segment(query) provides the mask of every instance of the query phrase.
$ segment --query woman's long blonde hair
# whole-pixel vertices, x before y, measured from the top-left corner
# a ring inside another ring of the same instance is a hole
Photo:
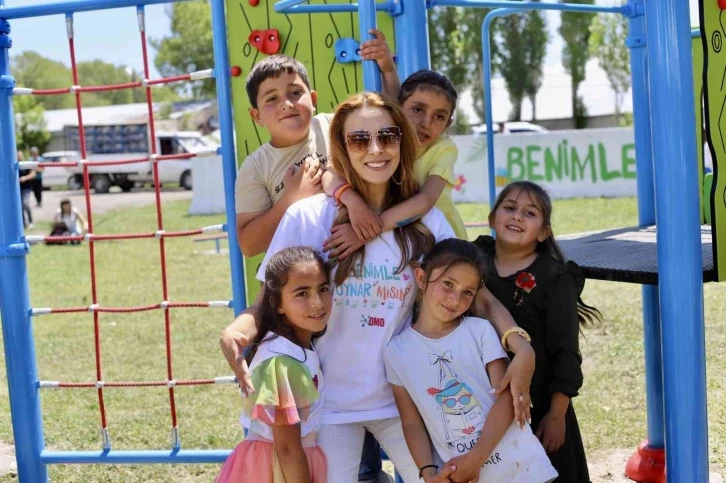
[[[330,152],[332,165],[336,172],[343,176],[355,191],[361,195],[364,199],[368,199],[368,185],[354,170],[345,145],[346,132],[344,127],[347,117],[353,112],[363,108],[377,108],[386,110],[391,116],[396,126],[400,128],[402,135],[400,146],[400,161],[398,167],[388,183],[388,193],[385,199],[383,210],[401,203],[418,193],[419,187],[414,178],[414,163],[416,158],[417,140],[415,129],[409,122],[401,108],[394,102],[377,93],[363,92],[352,96],[338,106],[330,127]],[[399,273],[413,260],[418,260],[434,245],[434,236],[419,219],[394,230],[394,237],[401,251],[401,261],[395,272]],[[362,266],[365,256],[365,245],[338,263],[334,283],[339,284],[349,277],[362,275]],[[347,208],[341,203],[333,226],[349,223],[350,219]]]

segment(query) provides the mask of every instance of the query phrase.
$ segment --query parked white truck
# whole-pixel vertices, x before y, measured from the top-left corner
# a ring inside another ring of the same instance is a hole
[[[148,143],[149,135],[147,123],[135,124],[85,126],[87,153],[87,162],[121,160],[147,157],[150,151]],[[151,161],[130,164],[115,165],[89,166],[90,186],[96,193],[106,193],[114,186],[120,187],[126,193],[136,186],[146,184],[153,184],[154,180]],[[196,131],[179,131],[175,132],[156,132],[155,140],[157,155],[167,155],[195,153],[206,156],[215,156],[216,147],[208,142]],[[164,160],[158,163],[159,177],[160,184],[175,183],[188,190],[192,190],[192,164],[195,159]],[[78,127],[66,127],[66,143],[75,149],[63,152],[63,157],[55,157],[58,161],[73,162],[81,159],[78,147]],[[50,168],[45,171],[64,169],[67,177],[66,186],[70,189],[83,189],[83,168],[79,166],[63,168]],[[52,160],[55,156],[49,156],[48,162]]]

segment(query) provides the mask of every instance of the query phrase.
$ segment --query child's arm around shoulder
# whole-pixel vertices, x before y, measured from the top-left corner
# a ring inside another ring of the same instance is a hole
[[[458,148],[447,136],[437,141],[415,162],[429,164],[427,177],[417,194],[405,201],[385,211],[381,216],[383,230],[390,230],[410,223],[429,212],[437,202],[447,186],[453,186],[455,182],[453,169],[458,156]]]

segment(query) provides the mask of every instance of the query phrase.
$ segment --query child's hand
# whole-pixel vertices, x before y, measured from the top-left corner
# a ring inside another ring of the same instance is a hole
[[[295,174],[293,165],[287,171],[284,178],[285,194],[292,203],[310,197],[317,193],[322,189],[322,185],[321,181],[324,170],[318,169],[308,168],[307,165],[301,167]]]
[[[551,411],[549,411],[542,419],[535,433],[537,437],[541,442],[546,452],[549,453],[556,451],[563,445],[565,438],[565,431],[566,427],[564,415]]]
[[[348,211],[350,219],[350,223],[356,235],[361,241],[366,242],[371,241],[379,235],[382,229],[382,224],[378,217],[368,205],[359,197],[354,197],[352,202],[352,206],[348,206]]]
[[[363,60],[375,60],[377,63],[381,72],[390,72],[396,69],[394,61],[384,35],[382,32],[376,29],[372,29],[368,32],[375,36],[375,39],[365,41],[360,46],[360,55]]]
[[[457,470],[456,466],[449,465],[445,465],[440,473],[436,473],[437,470],[434,468],[428,468],[423,470],[423,477],[424,483],[451,483],[451,480],[448,478]]]
[[[531,422],[531,398],[529,392],[531,382],[535,366],[534,350],[530,347],[519,351],[514,357],[508,367],[505,375],[496,390],[496,394],[500,394],[509,387],[512,394],[515,415],[514,420],[520,428]]]
[[[329,257],[341,260],[352,254],[359,248],[366,243],[360,240],[349,223],[334,226],[331,231],[331,235],[325,242],[323,248],[323,252],[330,252]]]
[[[479,475],[483,464],[472,452],[456,457],[448,461],[444,467],[455,466],[456,470],[449,478],[452,482],[461,483],[477,483],[479,479]]]

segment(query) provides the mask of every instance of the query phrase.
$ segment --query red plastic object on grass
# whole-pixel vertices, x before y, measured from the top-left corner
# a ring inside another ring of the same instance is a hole
[[[265,30],[255,30],[250,33],[248,40],[251,46],[255,48],[264,54],[271,55],[278,53],[280,49],[280,44],[279,31],[276,29],[267,29]]]
[[[628,460],[626,464],[625,476],[634,481],[644,483],[666,483],[666,474],[665,451],[663,448],[651,448],[646,440],[640,444],[637,450]]]

